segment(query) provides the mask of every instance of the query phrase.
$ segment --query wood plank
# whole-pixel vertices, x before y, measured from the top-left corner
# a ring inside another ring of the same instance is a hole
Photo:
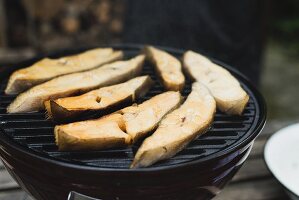
[[[253,180],[258,179],[268,178],[272,176],[270,172],[267,168],[263,159],[264,158],[261,158],[257,159],[248,159],[244,164],[239,171],[234,177],[232,181],[232,182],[249,181]]]
[[[296,123],[298,123],[298,120],[294,120],[295,119],[291,120],[271,120],[267,121],[265,126],[263,130],[260,135],[267,135],[269,136],[273,134],[280,129],[281,129],[289,125]]]
[[[27,194],[24,191],[20,190],[15,190],[17,191],[1,192],[0,193],[0,199],[3,200],[32,200],[27,198]]]
[[[0,63],[6,65],[10,64],[8,65],[16,64],[22,61],[32,58],[36,55],[36,51],[35,53],[34,49],[28,47],[28,48],[11,49],[7,48],[3,49],[0,48]],[[2,66],[1,67],[2,69]]]
[[[262,158],[263,156],[264,147],[269,137],[270,136],[259,136],[255,141],[252,149],[248,158],[250,159],[257,158]]]
[[[219,194],[212,200],[275,200],[273,199],[278,200],[288,199],[283,189],[277,181],[273,178],[269,178],[269,179],[253,181],[249,182],[244,182],[235,184],[231,184],[229,185]]]
[[[0,191],[3,191],[15,189],[19,188],[19,185],[17,184],[6,170],[0,170]]]
[[[23,199],[24,200],[34,200],[33,197],[31,197],[27,194],[26,193]]]

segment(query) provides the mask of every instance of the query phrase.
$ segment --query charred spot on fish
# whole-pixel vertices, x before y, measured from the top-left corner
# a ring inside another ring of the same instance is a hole
[[[116,112],[119,114],[123,115],[126,114],[122,111],[124,110],[120,110]]]
[[[163,149],[166,153],[168,151],[166,147],[163,146]]]
[[[180,128],[181,127],[183,126],[186,119],[186,117],[182,117],[181,120]]]
[[[101,97],[98,96],[96,99],[96,102],[99,103],[101,102]]]

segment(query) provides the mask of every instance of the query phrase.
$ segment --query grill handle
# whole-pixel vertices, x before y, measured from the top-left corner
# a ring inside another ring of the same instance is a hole
[[[68,200],[100,200],[102,199],[98,199],[84,195],[73,191],[71,191],[68,196]]]

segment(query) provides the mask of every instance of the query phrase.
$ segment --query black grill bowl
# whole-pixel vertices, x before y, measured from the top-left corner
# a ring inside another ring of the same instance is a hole
[[[5,95],[3,91],[7,83],[7,79],[12,70],[28,66],[43,56],[41,56],[12,67],[0,74],[0,155],[7,169],[24,190],[31,194],[34,198],[42,200],[62,200],[67,198],[70,191],[75,191],[96,198],[107,200],[177,200],[210,199],[217,194],[239,169],[249,154],[254,141],[264,126],[266,114],[264,101],[259,92],[240,73],[228,66],[218,61],[212,60],[228,69],[239,81],[251,98],[242,116],[230,116],[217,111],[213,125],[208,132],[191,143],[181,152],[173,158],[143,169],[128,169],[130,164],[139,145],[135,145],[131,148],[83,152],[59,152],[54,143],[53,128],[55,124],[46,120],[43,112],[38,112],[22,114],[6,114],[6,106],[16,97]],[[140,102],[164,91],[155,77],[153,67],[149,63],[145,63],[144,74],[149,74],[157,83]],[[117,45],[113,48],[124,50],[127,57],[131,57],[137,55],[143,47],[142,45]],[[48,56],[57,57],[77,53],[86,49],[73,49],[58,52]],[[163,49],[180,58],[185,51],[168,48]],[[182,95],[187,95],[190,91],[192,81],[188,80]]]

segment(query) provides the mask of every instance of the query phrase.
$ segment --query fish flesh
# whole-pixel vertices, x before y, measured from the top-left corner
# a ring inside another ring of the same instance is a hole
[[[182,67],[180,62],[178,59],[166,52],[150,46],[146,47],[145,47],[144,51],[146,55],[147,59],[149,59],[155,66],[156,71],[162,82],[166,90],[178,91],[182,91],[183,88],[185,83],[185,78],[182,72]]]
[[[54,133],[59,150],[79,150],[86,149],[84,150],[103,149],[113,147],[118,147],[130,145],[148,134],[156,128],[163,117],[170,112],[179,106],[181,101],[181,96],[179,92],[170,91],[157,95],[150,99],[139,105],[133,105],[98,119],[71,123],[69,124],[57,126],[55,128]]]
[[[165,116],[165,117],[160,123],[156,131],[149,137],[145,139],[135,156],[133,163],[131,164],[131,168],[147,167],[161,160],[164,160],[172,157],[187,146],[190,142],[200,135],[206,132],[212,123],[216,109],[216,103],[209,91],[203,84],[197,82],[192,84],[192,92],[188,96],[185,102],[177,109]]]
[[[129,135],[124,132],[124,125],[121,114],[110,114],[112,115],[105,116],[99,119],[86,121],[76,122],[64,125],[55,126],[54,132],[55,138],[55,142],[58,147],[59,151],[76,150],[97,150],[115,147],[126,146],[131,144],[131,139]]]
[[[190,76],[193,79],[205,85],[209,89],[216,101],[218,107],[222,112],[233,115],[241,115],[247,104],[249,99],[248,95],[241,86],[237,79],[228,71],[222,67],[214,63],[207,58],[199,54],[192,51],[187,51],[183,57],[183,66],[185,70]]]
[[[144,60],[145,56],[140,55],[126,61],[117,61],[113,63],[107,64],[99,68],[83,72],[75,73],[62,76],[51,80],[42,84],[36,86],[17,96],[17,98],[8,106],[7,111],[9,113],[22,113],[27,112],[38,111],[44,109],[44,101],[52,100],[64,97],[72,96],[80,94],[85,93],[94,89],[119,83],[126,81],[140,74],[141,73]]]
[[[49,118],[51,118],[57,122],[69,122],[81,116],[86,113],[91,113],[89,112],[95,111],[104,113],[108,110],[114,110],[121,109],[118,107],[134,102],[138,98],[146,94],[151,87],[153,83],[152,79],[148,76],[140,76],[123,83],[106,87],[91,91],[82,95],[78,96],[71,97],[61,98],[54,100],[46,101],[45,105]]]
[[[132,137],[133,143],[146,136],[157,127],[162,118],[168,113],[177,108],[180,104],[182,100],[182,95],[178,92],[173,91],[169,91],[155,96],[139,105],[135,105],[125,108],[121,110],[125,122],[126,132],[128,134]]]
[[[20,69],[14,72],[10,77],[5,92],[7,94],[18,94],[34,86],[45,82],[59,76],[72,73],[90,70],[111,62],[122,59],[123,55],[123,51],[115,51],[111,48],[98,48],[96,49],[89,50],[79,54],[60,58],[54,59],[49,58],[45,58],[37,62],[31,66],[26,68]]]

